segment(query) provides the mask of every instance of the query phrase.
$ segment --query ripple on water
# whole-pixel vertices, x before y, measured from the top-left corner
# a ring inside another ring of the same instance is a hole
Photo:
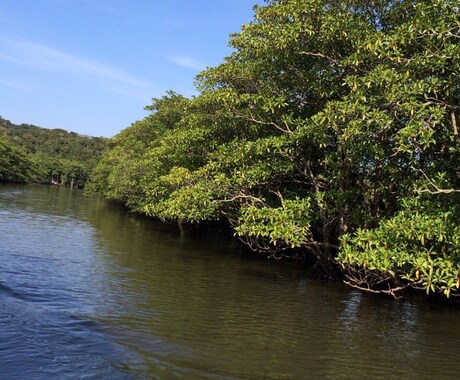
[[[172,229],[132,215],[104,201],[82,198],[79,193],[61,189],[23,187],[16,193],[0,187],[0,378],[55,379],[78,378],[221,378],[225,379],[384,378],[456,378],[460,369],[456,354],[460,341],[457,312],[433,310],[410,299],[398,301],[364,295],[333,283],[312,280],[302,271],[290,265],[249,259],[239,255],[224,241],[217,244],[179,236]]]
[[[38,303],[25,301],[16,291],[2,285],[0,292],[0,366],[2,379],[12,379],[20,377],[26,379],[49,379],[54,378],[65,379],[84,378],[85,374],[90,378],[104,378],[123,379],[130,378],[129,374],[120,367],[121,363],[133,361],[134,354],[128,352],[110,340],[99,330],[99,326],[93,321],[86,320],[79,317],[50,310]]]

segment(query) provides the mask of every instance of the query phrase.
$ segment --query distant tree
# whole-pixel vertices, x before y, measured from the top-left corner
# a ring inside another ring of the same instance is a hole
[[[7,120],[0,118],[0,135],[23,149],[29,160],[34,166],[34,175],[26,180],[36,182],[57,184],[65,186],[83,188],[92,170],[107,147],[107,139],[100,137],[89,137],[59,129],[50,130],[27,124],[16,125]]]
[[[0,135],[0,182],[13,182],[24,183],[30,181],[34,176],[36,168],[32,161],[28,157],[26,153],[21,148],[16,146],[2,137]]]

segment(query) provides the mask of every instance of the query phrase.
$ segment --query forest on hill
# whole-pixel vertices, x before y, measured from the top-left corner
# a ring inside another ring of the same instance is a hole
[[[221,220],[230,224],[237,236],[254,250],[275,258],[286,257],[314,259],[316,267],[331,275],[340,271],[349,285],[369,291],[397,295],[409,288],[450,296],[460,294],[460,141],[458,128],[460,109],[460,30],[459,3],[455,0],[368,0],[340,1],[312,0],[267,0],[266,5],[255,7],[255,18],[229,39],[234,52],[218,66],[206,69],[195,78],[200,95],[187,98],[171,91],[145,108],[151,113],[118,134],[111,149],[104,154],[92,175],[88,190],[125,203],[131,209],[163,220],[196,223]]]
[[[7,182],[33,182],[83,188],[91,172],[108,146],[108,138],[83,136],[60,129],[47,129],[27,124],[16,125],[5,119],[0,117],[0,181]]]

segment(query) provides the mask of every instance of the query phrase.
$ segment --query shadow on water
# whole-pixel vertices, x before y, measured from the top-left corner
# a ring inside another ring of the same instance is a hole
[[[97,198],[83,198],[80,192],[57,188],[0,186],[0,367],[13,378],[26,373],[28,378],[175,378],[283,379],[328,378],[419,378],[434,377],[455,378],[460,368],[455,352],[460,343],[460,330],[456,328],[459,316],[458,310],[434,308],[415,298],[396,300],[371,296],[351,290],[340,284],[314,280],[297,267],[289,263],[256,260],[238,253],[232,240],[228,235],[211,233],[199,239],[180,235],[176,225],[166,225],[130,213],[118,206]],[[23,369],[13,366],[29,357]]]

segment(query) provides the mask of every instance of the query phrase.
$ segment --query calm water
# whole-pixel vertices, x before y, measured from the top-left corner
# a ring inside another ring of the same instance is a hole
[[[327,283],[310,279],[300,270],[290,265],[256,260],[238,254],[226,238],[215,236],[200,240],[180,237],[175,227],[160,224],[128,214],[121,208],[99,199],[85,199],[80,192],[48,187],[0,185],[0,379],[278,379],[458,378],[460,371],[460,312],[455,309],[432,307],[420,300],[406,299],[397,301],[361,294],[336,283]]]

